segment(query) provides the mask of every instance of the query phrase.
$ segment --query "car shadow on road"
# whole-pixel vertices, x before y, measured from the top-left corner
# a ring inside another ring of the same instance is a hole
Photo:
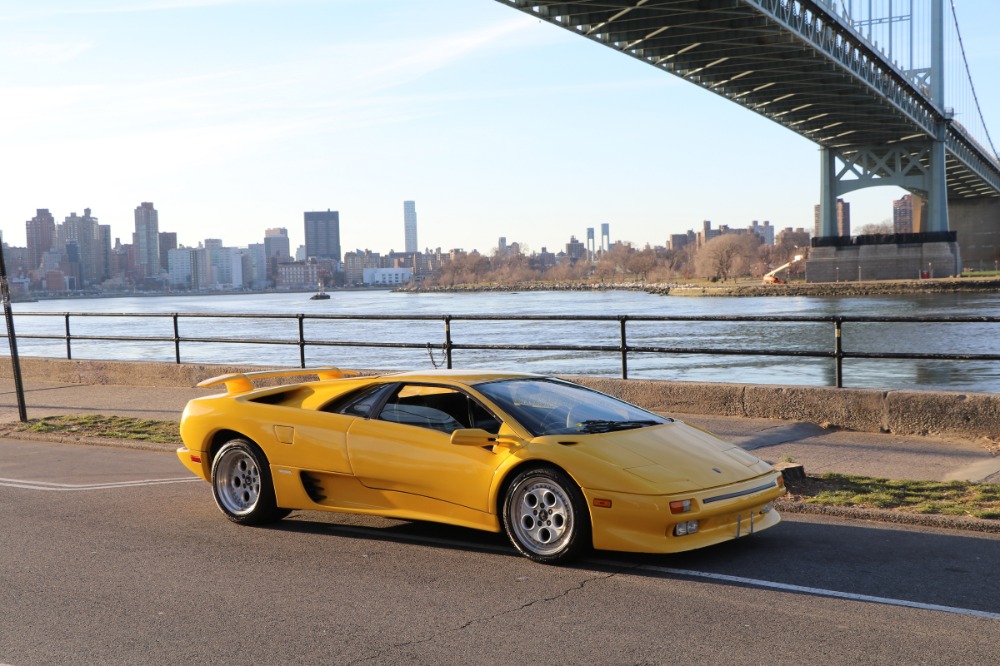
[[[955,530],[918,528],[817,517],[794,516],[768,531],[713,546],[683,553],[654,555],[597,551],[571,566],[575,569],[623,573],[636,576],[666,579],[695,578],[705,584],[778,589],[793,594],[812,594],[811,590],[831,591],[841,596],[852,595],[1000,614],[1000,585],[994,573],[1000,537]],[[387,519],[302,512],[270,528],[278,531],[327,535],[331,537],[409,543],[424,548],[486,552],[493,556],[521,558],[503,535],[445,525]],[[526,566],[542,566],[525,561]]]

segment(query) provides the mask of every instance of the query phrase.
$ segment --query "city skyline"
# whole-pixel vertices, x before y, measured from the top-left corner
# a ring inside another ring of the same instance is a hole
[[[6,158],[0,172],[8,192],[0,203],[0,229],[10,245],[25,246],[24,222],[42,208],[60,218],[88,207],[117,231],[128,227],[138,201],[155,201],[164,222],[184,242],[209,236],[242,246],[259,241],[263,229],[287,227],[294,247],[305,243],[299,231],[302,210],[340,211],[343,249],[370,247],[372,238],[393,240],[384,249],[404,249],[398,201],[420,201],[420,247],[490,248],[501,235],[534,249],[561,246],[570,235],[611,222],[617,240],[657,244],[708,219],[733,227],[768,218],[775,227],[810,227],[819,192],[819,154],[814,144],[700,88],[489,0],[411,3],[394,0],[319,2],[309,0],[41,0],[0,10],[0,52],[17,66],[0,71],[0,88],[9,102],[0,112]],[[1000,3],[957,2],[956,10],[988,127],[1000,132],[1000,90],[988,84],[1000,52],[989,27],[1000,21]],[[905,192],[880,187],[847,195],[855,228],[892,219],[892,202]]]

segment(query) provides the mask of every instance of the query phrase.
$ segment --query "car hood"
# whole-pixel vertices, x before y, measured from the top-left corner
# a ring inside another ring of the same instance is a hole
[[[744,450],[711,434],[678,421],[662,425],[611,433],[587,436],[580,441],[590,454],[646,481],[665,493],[711,488],[744,481],[772,471],[772,467]]]

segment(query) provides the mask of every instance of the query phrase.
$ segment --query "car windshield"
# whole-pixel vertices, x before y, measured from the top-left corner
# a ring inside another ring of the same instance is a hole
[[[540,378],[529,378],[497,381],[480,384],[476,388],[494,402],[535,436],[580,433],[591,434],[646,427],[666,423],[670,420],[601,393],[564,381]]]

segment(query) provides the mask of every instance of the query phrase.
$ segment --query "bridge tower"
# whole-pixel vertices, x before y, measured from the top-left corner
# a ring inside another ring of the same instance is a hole
[[[895,185],[914,192],[927,201],[927,224],[923,232],[949,232],[945,139],[948,126],[954,112],[944,106],[944,0],[931,0],[931,60],[929,68],[912,72],[930,94],[931,100],[937,111],[933,135],[915,150],[910,141],[879,145],[853,145],[840,148],[821,147],[820,235],[824,237],[838,236],[837,199],[848,192],[870,187]]]

